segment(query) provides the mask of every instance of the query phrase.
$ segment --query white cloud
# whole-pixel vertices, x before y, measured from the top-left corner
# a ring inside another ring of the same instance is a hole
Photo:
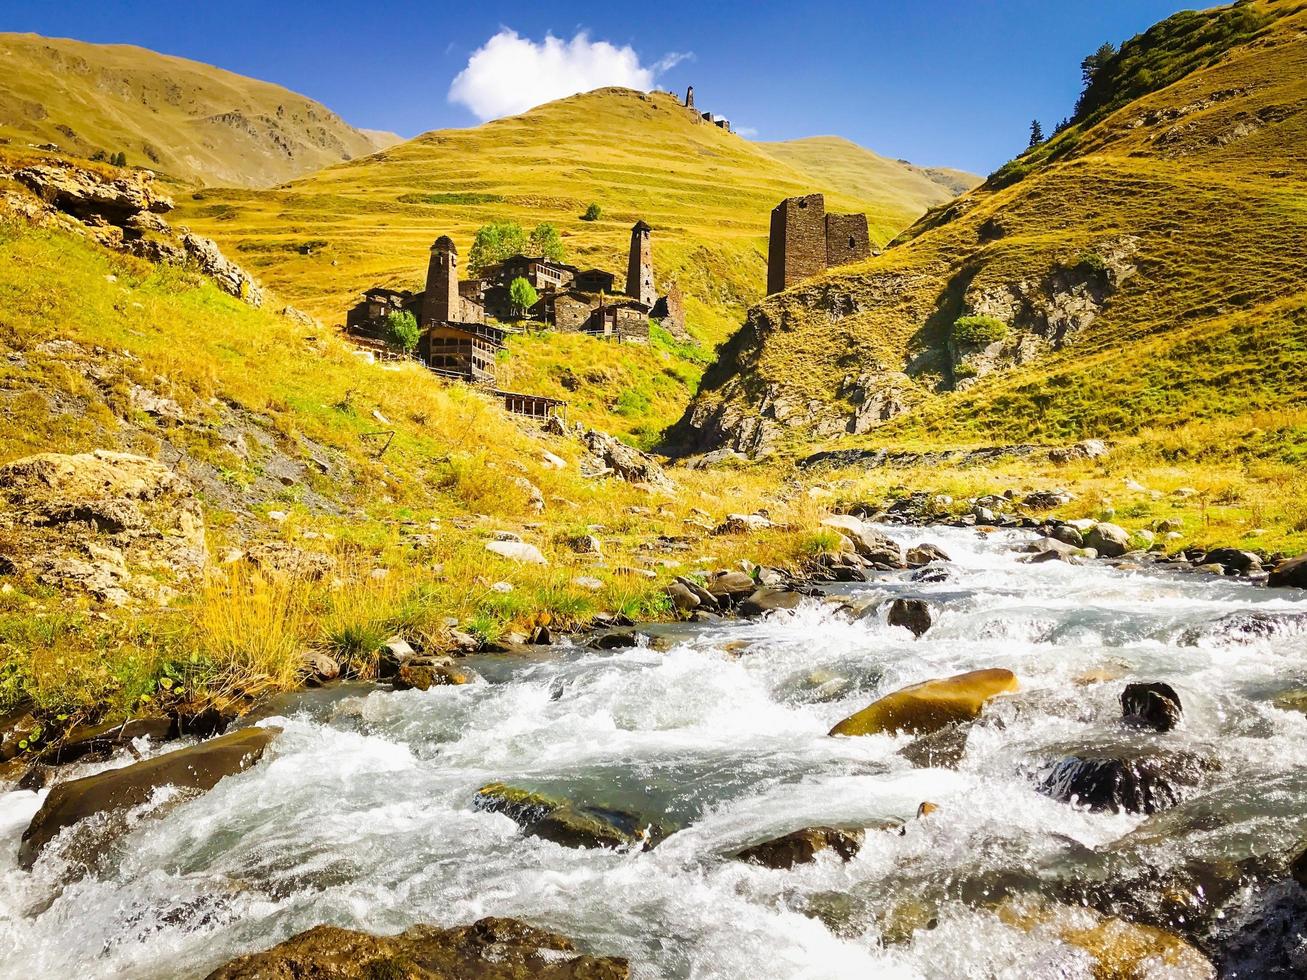
[[[569,41],[548,34],[540,43],[520,36],[511,29],[503,28],[470,56],[467,64],[450,85],[448,101],[465,106],[483,120],[514,114],[549,101],[601,87],[620,86],[646,91],[652,89],[657,75],[694,56],[690,53],[672,52],[650,66],[642,65],[638,54],[629,46],[618,47],[606,41],[592,41],[586,31],[579,32]]]
[[[735,127],[734,132],[744,138],[749,138],[756,137],[760,132],[754,127],[743,126],[745,127]]]

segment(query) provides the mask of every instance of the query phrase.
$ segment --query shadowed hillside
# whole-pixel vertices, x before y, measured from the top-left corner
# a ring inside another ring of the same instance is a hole
[[[878,258],[812,280],[756,306],[713,368],[680,433],[689,448],[765,452],[814,438],[854,435],[853,445],[976,444],[1120,435],[1202,419],[1284,409],[1299,413],[1307,372],[1307,209],[1307,10],[1302,3],[1260,2],[1173,17],[1131,41],[1100,71],[1067,128],[998,171],[981,188],[929,214]],[[1301,436],[1301,417],[1276,421]]]
[[[100,45],[28,34],[1,34],[0,39],[0,135],[18,145],[53,143],[64,153],[84,157],[123,153],[130,165],[148,167],[168,177],[188,183],[269,186],[337,162],[364,155],[399,140],[392,134],[354,129],[321,104],[277,86],[195,62],[125,45]]]

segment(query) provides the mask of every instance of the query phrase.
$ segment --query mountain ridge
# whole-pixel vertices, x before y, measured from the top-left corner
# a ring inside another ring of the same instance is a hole
[[[132,45],[104,45],[32,34],[0,34],[0,51],[8,69],[0,81],[0,135],[14,142],[52,143],[73,156],[126,154],[130,164],[146,166],[166,177],[186,183],[271,186],[337,161],[373,153],[399,137],[356,129],[320,103],[275,84],[243,76],[218,67]]]

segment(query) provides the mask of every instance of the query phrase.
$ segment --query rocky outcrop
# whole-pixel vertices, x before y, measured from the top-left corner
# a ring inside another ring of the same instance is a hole
[[[25,200],[11,193],[3,198],[9,209],[36,223],[53,224],[85,234],[102,244],[159,263],[191,266],[210,278],[223,291],[257,307],[264,302],[263,290],[252,276],[224,256],[214,242],[182,227],[174,229],[159,215],[171,211],[174,203],[155,188],[151,174],[146,171],[39,164],[12,170],[0,169],[0,178],[7,177],[30,189],[38,200]]]
[[[936,731],[952,724],[975,720],[991,698],[1018,690],[1018,681],[1011,671],[996,668],[973,671],[945,678],[925,681],[889,694],[836,725],[829,734],[856,736],[873,734],[905,732],[918,735]]]
[[[597,430],[588,429],[582,431],[580,437],[588,452],[588,458],[582,461],[582,470],[587,476],[594,477],[613,475],[632,484],[641,484],[658,491],[671,492],[676,486],[666,475],[662,468],[651,456],[629,446],[612,436]]]
[[[147,802],[158,788],[168,785],[184,790],[203,792],[213,788],[222,778],[242,771],[257,762],[281,729],[256,727],[241,730],[200,744],[126,766],[58,784],[49,794],[22,837],[18,861],[23,868],[31,868],[43,848],[63,830],[94,814],[138,806]]]
[[[569,939],[510,918],[483,918],[472,925],[446,929],[428,925],[416,925],[397,935],[378,936],[324,924],[296,935],[266,951],[243,956],[212,972],[206,980],[379,980],[393,977],[408,980],[626,980],[630,974],[626,959],[580,954]]]
[[[29,576],[45,584],[84,590],[103,602],[122,604],[133,598],[160,599],[157,573],[178,580],[193,578],[204,569],[208,557],[201,509],[190,483],[158,462],[138,456],[99,450],[92,453],[72,455],[48,453],[22,458],[0,467],[0,499],[7,505],[0,515],[0,571]]]
[[[1267,581],[1268,586],[1277,587],[1293,587],[1307,589],[1307,554],[1280,562],[1271,572]]]

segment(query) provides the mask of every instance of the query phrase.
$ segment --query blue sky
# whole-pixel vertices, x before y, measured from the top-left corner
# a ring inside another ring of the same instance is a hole
[[[693,83],[699,105],[727,116],[756,139],[779,139],[828,134],[845,136],[888,156],[988,173],[1024,146],[1031,117],[1040,117],[1047,130],[1068,114],[1079,90],[1079,59],[1105,41],[1118,43],[1189,4],[1165,0],[974,0],[967,2],[760,3],[665,0],[637,5],[582,2],[564,4],[375,0],[367,5],[305,0],[177,4],[139,0],[0,0],[0,28],[107,43],[133,43],[278,83],[325,103],[355,125],[414,135],[430,129],[476,124],[480,115],[494,114],[575,78],[630,78],[678,91]],[[462,102],[450,102],[451,84],[468,69],[456,90]],[[542,45],[550,33],[560,41],[549,50]]]

